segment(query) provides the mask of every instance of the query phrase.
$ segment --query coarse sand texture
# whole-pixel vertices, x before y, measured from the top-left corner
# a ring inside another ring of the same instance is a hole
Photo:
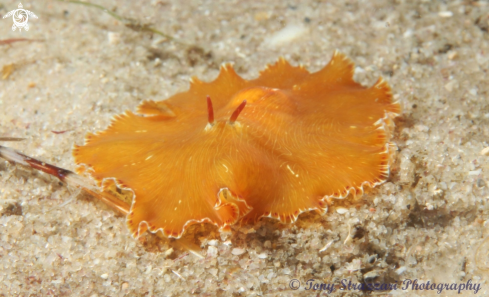
[[[356,197],[330,200],[327,213],[305,212],[292,225],[265,218],[253,224],[231,225],[230,232],[220,233],[217,227],[197,224],[190,229],[183,244],[147,233],[134,240],[124,218],[103,203],[47,175],[0,159],[0,296],[316,296],[320,287],[327,296],[489,296],[489,233],[487,223],[489,211],[489,104],[486,72],[489,67],[489,3],[485,1],[262,1],[121,1],[99,0],[92,2],[116,13],[112,15],[90,5],[50,0],[22,2],[23,8],[39,17],[28,17],[29,30],[12,30],[13,16],[2,18],[18,7],[19,1],[0,0],[0,138],[17,137],[24,141],[2,141],[0,145],[75,172],[74,145],[83,145],[85,135],[106,129],[114,115],[133,110],[146,99],[156,102],[189,89],[191,76],[208,83],[218,77],[220,65],[231,62],[237,74],[247,80],[256,79],[265,65],[275,63],[280,58],[315,73],[326,66],[336,49],[354,62],[354,80],[366,88],[374,85],[381,76],[392,90],[392,101],[399,102],[402,113],[393,120],[391,168],[386,182]],[[359,289],[358,283],[386,284],[382,293]],[[205,96],[202,100],[204,123],[208,117]],[[174,37],[171,41],[151,29]],[[248,105],[239,117],[245,119]],[[216,122],[219,117],[216,98]]]

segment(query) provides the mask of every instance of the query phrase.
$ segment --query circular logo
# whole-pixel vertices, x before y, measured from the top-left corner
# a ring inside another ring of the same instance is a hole
[[[25,26],[27,24],[28,20],[28,16],[27,12],[23,9],[18,9],[14,12],[13,17],[13,21],[16,26],[20,28]]]
[[[294,290],[298,290],[299,289],[301,284],[299,280],[295,279],[292,279],[289,283],[289,285],[290,289]]]

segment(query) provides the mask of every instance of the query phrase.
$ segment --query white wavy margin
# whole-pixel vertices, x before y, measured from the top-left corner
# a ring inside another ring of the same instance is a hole
[[[323,208],[315,207],[304,209],[299,209],[297,214],[291,214],[288,217],[293,219],[287,223],[293,223],[297,221],[298,217],[303,213],[315,210],[320,210],[322,214],[326,213],[328,209],[327,199],[344,199],[353,191],[354,196],[359,189],[362,195],[364,192],[364,185],[373,188],[381,184],[385,183],[390,173],[390,159],[387,164],[383,172],[387,178],[375,183],[365,181],[360,186],[347,188],[342,196],[327,195],[319,199],[327,206]],[[132,236],[137,239],[141,236],[142,225],[145,224],[148,231],[154,234],[161,230],[163,236],[177,239],[181,238],[187,228],[194,224],[209,223],[219,227],[219,224],[207,217],[198,220],[196,219],[189,220],[185,223],[177,236],[166,236],[163,228],[159,228],[155,230],[151,230],[148,222],[144,220],[139,222],[137,229],[137,234],[132,233]],[[137,197],[135,193],[131,188],[123,187],[116,178],[112,177],[102,179],[100,184],[102,187],[106,180],[113,180],[117,187],[123,190],[132,191],[133,197],[130,209],[126,219],[126,225],[129,225],[129,216],[133,211]],[[400,115],[400,114],[392,112],[385,112],[383,117],[373,124],[380,130],[386,131],[387,122]],[[385,146],[385,150],[378,154],[384,154],[389,158],[390,156],[390,147],[397,147],[388,139]],[[263,214],[254,220],[258,220],[265,217],[276,219],[283,223],[279,215],[275,216],[270,212],[267,214]],[[230,190],[226,187],[220,189],[217,194],[215,207],[220,206],[219,194],[224,190]],[[386,81],[381,76],[376,83],[371,87],[377,87]],[[245,203],[250,213],[252,209],[245,200],[236,197],[237,200]],[[126,113],[114,116],[111,121],[109,128],[116,119]],[[331,61],[341,52],[335,50]],[[84,164],[79,164],[79,166],[84,166],[88,171],[93,170],[88,166]],[[222,231],[229,225],[224,223],[219,229]],[[388,96],[392,99],[392,93],[389,86]],[[400,104],[400,101],[390,102],[390,105]],[[240,220],[245,214],[237,218],[236,224]],[[389,136],[386,132],[384,136]],[[269,67],[268,63],[265,70]],[[225,65],[221,69],[227,67]]]

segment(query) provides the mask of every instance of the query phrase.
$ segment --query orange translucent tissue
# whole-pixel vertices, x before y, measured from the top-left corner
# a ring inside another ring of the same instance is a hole
[[[345,197],[349,192],[360,193],[365,185],[372,187],[385,181],[389,173],[389,141],[393,128],[392,119],[400,113],[400,104],[393,103],[389,85],[381,79],[368,89],[353,81],[354,64],[337,51],[328,65],[317,73],[310,73],[302,67],[294,67],[282,59],[262,71],[257,79],[246,80],[237,75],[230,64],[223,66],[217,79],[209,83],[193,79],[189,90],[159,102],[145,101],[139,107],[137,113],[128,112],[117,116],[107,130],[86,136],[86,145],[74,148],[75,163],[88,167],[92,177],[100,184],[107,178],[114,178],[120,187],[132,189],[134,196],[126,222],[136,238],[146,230],[153,232],[161,230],[165,236],[179,238],[188,226],[197,223],[212,223],[223,229],[239,221],[252,222],[262,217],[273,217],[285,223],[294,222],[303,211],[327,209],[326,197]]]

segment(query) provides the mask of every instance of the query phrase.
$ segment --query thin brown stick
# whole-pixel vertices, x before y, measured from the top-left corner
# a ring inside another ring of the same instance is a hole
[[[0,40],[0,45],[6,45],[11,44],[17,42],[23,41],[32,42],[38,41],[41,42],[45,40],[40,39],[36,39],[18,38],[14,38],[10,39]]]
[[[25,140],[25,138],[9,137],[0,137],[0,141],[20,141]]]

